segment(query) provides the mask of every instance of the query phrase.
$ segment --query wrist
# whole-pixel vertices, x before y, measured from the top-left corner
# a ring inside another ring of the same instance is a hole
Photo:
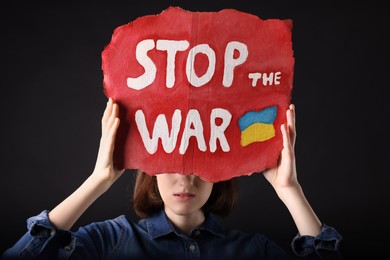
[[[106,177],[102,174],[100,174],[96,171],[94,171],[88,178],[86,181],[86,184],[92,188],[92,189],[101,194],[105,193],[111,186],[112,185],[114,181],[111,179]]]
[[[302,188],[301,187],[299,184],[297,184],[293,186],[279,188],[275,189],[276,192],[280,200],[287,206],[292,203],[296,201],[303,200],[305,199]]]
[[[288,187],[277,190],[278,195],[290,213],[298,229],[300,235],[308,235],[314,237],[320,233],[321,227],[321,223],[306,198],[302,189],[300,185],[297,185],[293,187]]]

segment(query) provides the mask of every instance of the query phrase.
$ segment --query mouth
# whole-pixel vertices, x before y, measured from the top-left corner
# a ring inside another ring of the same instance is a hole
[[[175,198],[182,200],[189,200],[195,197],[195,194],[191,193],[179,192],[181,193],[175,193],[173,194]]]

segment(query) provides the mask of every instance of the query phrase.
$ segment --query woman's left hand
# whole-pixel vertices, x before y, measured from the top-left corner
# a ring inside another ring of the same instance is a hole
[[[287,123],[281,125],[281,130],[283,138],[283,148],[280,155],[277,165],[274,167],[263,171],[263,174],[267,180],[273,187],[280,197],[280,192],[287,189],[300,187],[297,179],[297,175],[294,149],[296,137],[295,116],[295,106],[291,103],[286,112]]]

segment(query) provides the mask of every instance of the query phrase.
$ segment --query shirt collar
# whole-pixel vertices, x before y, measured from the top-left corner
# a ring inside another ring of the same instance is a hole
[[[174,233],[180,236],[180,232],[174,228],[174,227],[171,223],[166,215],[164,210],[161,211],[149,217],[144,220],[148,232],[151,239],[155,239],[159,237],[167,235],[171,233]],[[219,224],[216,218],[213,214],[209,213],[210,214],[206,214],[205,222],[197,229],[202,231],[207,231],[212,234],[221,237],[225,237],[225,231],[223,227]]]

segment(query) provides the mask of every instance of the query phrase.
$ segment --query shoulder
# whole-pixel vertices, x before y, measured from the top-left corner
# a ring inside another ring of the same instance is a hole
[[[79,246],[85,249],[92,249],[97,250],[97,255],[109,255],[113,254],[118,250],[138,239],[139,235],[138,234],[143,231],[138,224],[124,215],[119,216],[111,219],[93,222],[87,225],[80,227],[74,234]]]
[[[226,238],[231,239],[236,241],[240,241],[244,243],[250,243],[250,242],[254,243],[263,244],[267,243],[271,241],[268,237],[263,234],[259,233],[245,232],[241,230],[235,229],[226,229],[225,232]]]
[[[206,217],[206,220],[202,228],[216,235],[223,237],[226,242],[232,241],[236,244],[251,244],[264,245],[272,241],[268,237],[260,233],[254,232],[246,232],[239,229],[231,228],[227,228],[221,225],[216,216],[212,214],[208,214]]]
[[[243,255],[247,256],[252,259],[257,258],[261,259],[267,256],[273,259],[290,259],[285,250],[279,245],[270,239],[265,235],[261,233],[251,232],[246,232],[236,229],[225,229],[225,235],[224,244],[228,247],[234,249],[232,254]],[[238,249],[238,252],[234,251]]]
[[[136,228],[139,225],[134,221],[133,221],[125,215],[121,215],[114,218],[101,221],[93,222],[85,226],[85,228],[110,231],[116,231],[132,229]]]
[[[261,233],[250,232],[246,232],[239,229],[233,228],[228,228],[222,225],[221,224],[216,216],[212,214],[207,214],[206,217],[205,223],[203,224],[202,228],[209,231],[210,232],[225,238],[229,240],[236,241],[241,241],[245,242],[251,241],[255,242],[257,240],[261,242],[266,241],[269,239]]]
[[[76,232],[76,236],[80,237],[87,236],[95,239],[112,240],[112,242],[119,241],[123,239],[123,237],[129,237],[140,229],[139,225],[132,221],[125,215],[120,215],[120,216],[110,219],[102,221],[93,222],[87,225],[82,227]]]

